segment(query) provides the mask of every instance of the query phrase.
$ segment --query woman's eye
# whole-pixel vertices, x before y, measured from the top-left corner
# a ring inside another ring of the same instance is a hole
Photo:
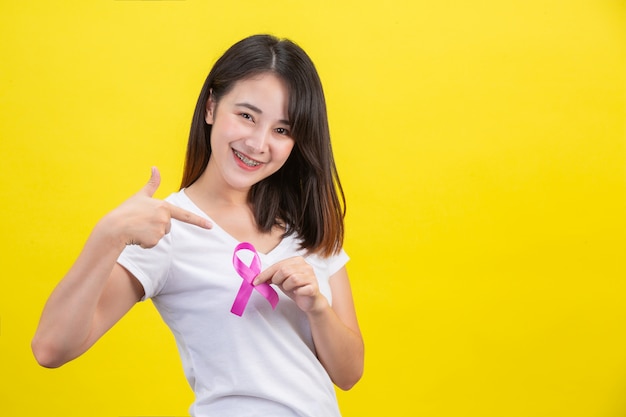
[[[284,128],[278,128],[277,127],[276,132],[281,135],[286,135],[287,137],[290,133],[288,129]]]
[[[245,119],[249,120],[253,120],[252,116],[250,114],[246,113],[241,113],[240,115]]]

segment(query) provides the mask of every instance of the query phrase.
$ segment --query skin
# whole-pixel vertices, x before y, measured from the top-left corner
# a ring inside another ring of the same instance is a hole
[[[104,217],[97,223],[77,259],[66,275],[53,291],[45,306],[36,332],[32,341],[32,350],[38,362],[45,367],[58,367],[79,356],[87,350],[133,306],[144,294],[143,288],[135,278],[115,261],[127,244],[138,244],[145,248],[153,247],[169,231],[172,218],[209,229],[211,225],[206,219],[157,199],[152,198],[160,183],[160,173],[153,167],[150,180],[140,191]]]
[[[208,229],[212,226],[207,220],[163,201],[152,198],[160,183],[159,171],[153,168],[151,179],[140,191],[104,217],[95,227],[79,257],[51,295],[45,306],[32,345],[35,357],[43,367],[57,367],[81,355],[123,316],[144,295],[143,288],[133,276],[115,261],[127,244],[137,244],[146,248],[153,247],[169,231],[172,218]],[[283,81],[270,72],[256,77],[239,81],[217,104],[212,96],[206,105],[206,122],[212,125],[211,144],[212,152],[207,168],[197,181],[185,190],[187,196],[226,231],[238,240],[251,242],[260,252],[267,253],[279,244],[284,230],[279,225],[267,234],[258,230],[247,196],[251,186],[280,169],[287,159],[294,145],[287,116],[288,91]],[[330,278],[333,305],[320,293],[314,269],[301,257],[293,257],[274,264],[256,278],[255,283],[268,282],[276,285],[297,304],[309,320],[318,357],[335,384],[342,389],[349,389],[360,379],[363,371],[363,342],[357,320],[347,272],[344,267]]]

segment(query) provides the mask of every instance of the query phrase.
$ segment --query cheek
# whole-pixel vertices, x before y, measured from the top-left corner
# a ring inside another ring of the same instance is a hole
[[[237,137],[237,126],[234,122],[227,119],[222,119],[213,125],[211,132],[211,142],[217,144],[227,144],[231,142],[233,138]]]
[[[240,126],[237,122],[237,121],[230,118],[223,118],[221,126],[221,130],[223,135],[229,137],[235,135],[238,130],[241,130]]]
[[[287,160],[294,147],[295,142],[292,140],[288,140],[281,144],[279,151],[280,156],[283,161],[283,162]]]

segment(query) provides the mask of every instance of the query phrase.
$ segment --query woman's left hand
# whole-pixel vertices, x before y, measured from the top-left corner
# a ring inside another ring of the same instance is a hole
[[[358,326],[347,273],[345,267],[334,273],[329,280],[333,302],[332,307],[327,298],[320,293],[317,279],[313,268],[301,257],[294,257],[276,263],[260,273],[254,280],[254,285],[264,282],[277,285],[286,295],[290,297],[307,316],[310,326],[318,358],[335,384],[343,390],[350,389],[361,377],[363,372],[364,356],[363,340]]]
[[[315,275],[313,267],[305,261],[303,257],[298,256],[286,259],[275,264],[260,273],[255,279],[253,283],[255,285],[265,282],[277,285],[283,292],[293,300],[302,311],[308,313],[323,309],[328,303],[327,299],[320,293],[317,279]]]

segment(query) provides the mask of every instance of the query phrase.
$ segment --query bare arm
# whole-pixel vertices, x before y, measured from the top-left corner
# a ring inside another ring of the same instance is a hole
[[[115,262],[125,245],[112,242],[105,234],[109,223],[103,219],[95,228],[75,263],[50,296],[44,308],[38,328],[32,341],[33,352],[40,365],[47,367],[58,367],[82,354],[139,300],[143,294],[143,290],[137,281]]]
[[[347,272],[345,267],[331,277],[330,282],[333,302],[332,307],[326,306],[310,311],[308,315],[318,356],[334,382],[340,389],[347,390],[357,383],[363,374],[364,362],[364,344],[357,319]]]
[[[295,301],[299,308],[305,312],[310,324],[318,358],[335,384],[343,390],[348,390],[357,383],[363,374],[364,362],[364,345],[357,319],[348,277],[345,267],[341,269],[330,278],[330,283],[333,301],[331,306],[326,298],[320,292],[313,269],[302,257],[295,257],[277,263],[261,273],[255,280],[255,285],[261,282],[270,281],[278,286]]]
[[[160,182],[159,172],[154,168],[150,181],[142,190],[100,220],[93,230],[77,260],[51,294],[44,308],[39,325],[32,341],[32,350],[38,362],[44,367],[58,367],[82,354],[122,317],[143,295],[143,288],[133,276],[116,262],[126,244],[138,244],[145,248],[154,246],[169,231],[171,217],[209,229],[210,224],[200,217],[152,197]]]

